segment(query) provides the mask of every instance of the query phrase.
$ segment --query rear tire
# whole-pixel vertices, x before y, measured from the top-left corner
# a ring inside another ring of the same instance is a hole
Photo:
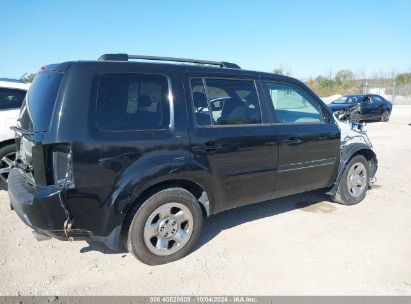
[[[7,191],[8,189],[8,175],[11,170],[12,167],[15,160],[16,154],[16,149],[15,144],[11,144],[1,147],[0,149],[0,190],[4,190]]]
[[[134,256],[142,262],[149,265],[156,265],[168,263],[179,259],[187,255],[192,249],[196,243],[200,235],[203,219],[202,210],[196,198],[187,190],[180,188],[169,188],[160,191],[148,198],[135,213],[128,232],[127,241],[127,248]]]
[[[332,199],[336,202],[343,205],[352,205],[356,204],[360,202],[365,198],[369,185],[369,173],[370,171],[368,162],[363,155],[357,155],[350,160],[346,166],[343,173],[339,184],[336,192]]]

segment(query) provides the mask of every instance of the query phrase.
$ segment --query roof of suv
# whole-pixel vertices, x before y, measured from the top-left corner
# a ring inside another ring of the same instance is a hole
[[[117,64],[138,65],[147,67],[151,65],[162,66],[166,69],[170,69],[181,70],[193,72],[193,71],[212,72],[225,72],[252,76],[256,77],[261,76],[273,76],[273,73],[262,72],[250,70],[241,69],[237,64],[226,62],[178,58],[138,55],[116,54],[104,54],[98,60],[74,61],[69,61],[55,64],[51,64],[44,67],[43,70],[50,70],[64,72],[68,69],[70,65],[85,64]],[[286,80],[296,81],[296,79],[285,75],[275,74],[277,76]],[[137,61],[130,61],[127,59],[132,59]]]

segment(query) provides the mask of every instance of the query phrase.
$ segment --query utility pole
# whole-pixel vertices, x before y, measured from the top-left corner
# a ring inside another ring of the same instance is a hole
[[[394,80],[393,85],[392,100],[393,104],[394,103],[395,97],[395,93],[396,83]]]
[[[365,84],[363,88],[363,94],[367,94],[368,92],[368,82],[366,78],[365,83]]]

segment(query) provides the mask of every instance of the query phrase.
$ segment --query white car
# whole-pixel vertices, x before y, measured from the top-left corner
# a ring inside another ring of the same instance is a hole
[[[7,190],[7,179],[16,155],[15,148],[14,132],[10,128],[11,126],[15,126],[19,116],[20,108],[30,85],[17,80],[0,78],[0,190]]]

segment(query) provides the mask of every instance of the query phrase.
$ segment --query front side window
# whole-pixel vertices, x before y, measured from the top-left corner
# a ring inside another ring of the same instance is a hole
[[[168,90],[168,84],[167,80],[164,76],[156,75],[104,75],[100,80],[99,84],[97,104],[97,124],[100,129],[117,131],[128,130],[141,130],[164,129],[168,128],[170,121],[170,116]]]
[[[347,104],[356,103],[360,102],[363,98],[363,96],[361,95],[353,95],[351,96],[343,96],[332,102],[332,103],[337,104]]]
[[[324,122],[324,119],[320,105],[303,91],[291,85],[267,82],[265,82],[264,85],[271,99],[276,119],[278,123],[317,123]]]
[[[204,79],[197,78],[191,80],[191,85],[194,105],[194,109],[197,125],[201,126],[208,125],[230,125],[253,124],[262,124],[260,106],[254,81],[250,80],[241,80],[219,79],[208,78]]]
[[[371,96],[366,96],[363,101],[364,104],[369,104],[373,103],[373,98],[372,100]]]
[[[0,88],[0,110],[9,109],[13,109],[20,108],[23,102],[25,96],[27,91],[16,89]]]

